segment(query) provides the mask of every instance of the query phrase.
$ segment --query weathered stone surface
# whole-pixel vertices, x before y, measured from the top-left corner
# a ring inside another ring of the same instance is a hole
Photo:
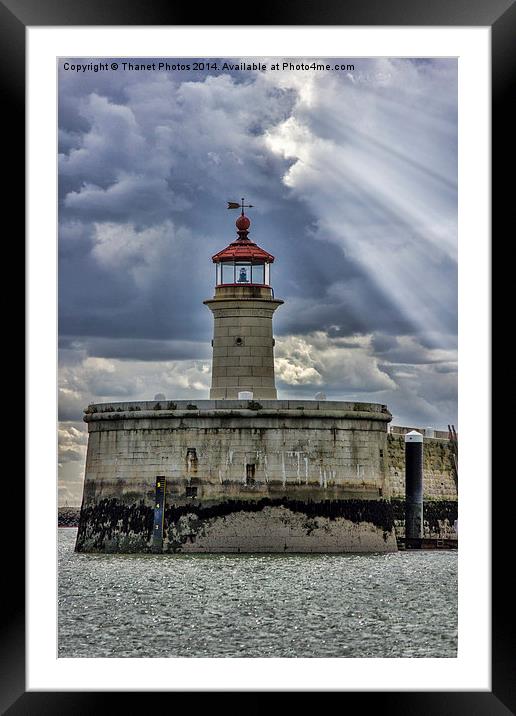
[[[391,417],[385,405],[331,401],[261,401],[218,400],[123,403],[90,406],[85,416],[89,431],[84,493],[77,548],[82,551],[148,551],[151,539],[156,475],[166,476],[164,551],[371,551],[395,548],[395,532],[403,535],[403,512],[399,513],[400,498],[404,496],[404,437],[386,434]],[[451,445],[441,439],[424,439],[425,536],[452,537],[457,495],[451,471]]]
[[[272,319],[274,311],[284,302],[273,299],[269,288],[266,292],[257,292],[256,297],[251,298],[242,287],[225,286],[223,292],[217,286],[215,298],[204,302],[212,311],[214,318],[212,383],[210,394],[211,399],[235,399],[242,390],[252,391],[255,399],[273,399],[277,397],[274,378],[274,371]],[[260,374],[254,371],[260,369]]]
[[[83,505],[77,548],[83,551],[112,550],[145,550],[150,537],[156,475],[166,476],[166,505],[168,510],[193,510],[204,525],[193,543],[189,536],[185,550],[213,551],[353,551],[395,548],[392,518],[386,522],[384,497],[388,496],[384,455],[386,450],[388,411],[381,405],[310,401],[221,401],[170,401],[164,406],[148,403],[123,403],[90,406],[85,416],[89,430]],[[178,530],[180,540],[184,514],[171,521],[171,529]],[[307,529],[303,528],[308,515],[317,520]],[[166,537],[164,547],[167,552],[170,539]]]

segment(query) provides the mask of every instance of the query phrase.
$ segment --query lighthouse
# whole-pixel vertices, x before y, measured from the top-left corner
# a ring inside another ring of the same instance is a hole
[[[275,298],[271,282],[271,268],[275,257],[259,246],[249,238],[250,220],[244,213],[244,199],[241,204],[229,203],[228,208],[241,208],[241,214],[236,222],[237,239],[213,256],[212,260],[216,267],[216,284],[213,298],[203,302],[212,312],[214,318],[212,380],[210,394],[212,400],[236,400],[242,392],[251,392],[254,400],[277,400],[274,371],[274,343],[272,323],[273,313],[284,301]]]
[[[380,552],[397,550],[388,466],[387,426],[392,416],[384,404],[342,401],[278,399],[275,385],[273,315],[283,301],[275,298],[270,271],[276,258],[249,238],[251,222],[244,213],[244,201],[227,206],[239,210],[236,239],[212,257],[215,268],[214,298],[204,301],[214,317],[212,382],[209,400],[196,396],[88,405],[84,417],[89,432],[82,507],[76,545],[77,552],[186,552],[293,552]]]

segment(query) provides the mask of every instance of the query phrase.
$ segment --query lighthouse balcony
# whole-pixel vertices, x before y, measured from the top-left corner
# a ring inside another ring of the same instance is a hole
[[[214,298],[219,299],[273,299],[274,295],[271,286],[250,284],[245,285],[239,284],[229,284],[216,286]]]

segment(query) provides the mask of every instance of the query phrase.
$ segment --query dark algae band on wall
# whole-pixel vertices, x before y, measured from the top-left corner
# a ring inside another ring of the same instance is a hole
[[[308,537],[320,527],[316,519],[321,518],[329,520],[344,519],[354,524],[369,523],[382,531],[384,540],[388,538],[394,527],[397,537],[404,537],[405,500],[395,498],[388,500],[328,500],[319,502],[264,498],[258,500],[232,500],[220,501],[209,505],[193,502],[186,505],[171,505],[165,509],[163,519],[163,539],[159,550],[178,552],[186,543],[193,544],[197,536],[205,531],[204,525],[211,520],[222,519],[239,512],[250,514],[260,512],[267,508],[280,508],[284,510],[284,519],[287,520],[287,511],[306,517],[301,526]],[[128,506],[114,498],[102,500],[95,506],[84,509],[77,536],[77,551],[102,552],[118,551],[137,552],[153,551],[153,530],[155,515],[153,508],[142,501]],[[451,500],[431,500],[424,503],[424,536],[435,539],[456,538],[454,527],[458,512],[458,502]]]
[[[183,545],[195,542],[197,536],[204,533],[206,525],[212,521],[225,518],[238,513],[250,514],[262,512],[268,508],[275,508],[283,511],[283,520],[287,523],[289,511],[303,517],[301,528],[308,537],[322,526],[316,521],[321,518],[325,521],[345,520],[354,524],[367,523],[382,531],[384,542],[391,536],[394,526],[394,518],[391,502],[384,500],[327,500],[319,502],[263,498],[258,500],[222,500],[210,505],[191,503],[187,505],[172,505],[164,510],[162,543],[164,551],[180,552]],[[77,536],[77,551],[105,552],[114,551],[138,552],[155,551],[156,547],[153,530],[155,526],[155,510],[141,501],[135,505],[124,505],[114,498],[99,501],[97,506],[84,509]]]

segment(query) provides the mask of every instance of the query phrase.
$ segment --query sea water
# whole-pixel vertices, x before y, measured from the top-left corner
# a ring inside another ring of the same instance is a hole
[[[457,653],[457,552],[441,550],[369,554],[322,555],[318,554],[163,555],[75,554],[76,528],[59,528],[58,623],[58,657],[320,657],[455,657]]]

